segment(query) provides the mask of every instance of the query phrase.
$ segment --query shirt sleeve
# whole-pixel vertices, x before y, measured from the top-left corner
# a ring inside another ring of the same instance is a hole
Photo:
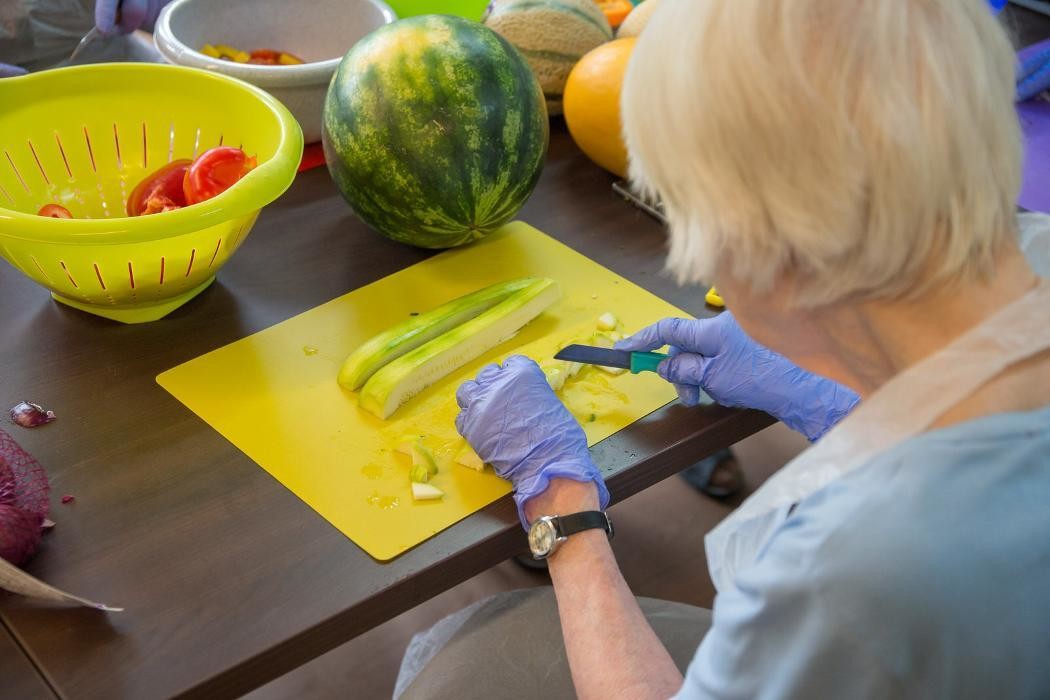
[[[873,629],[886,628],[884,619],[880,620],[878,582],[870,586],[871,560],[864,559],[870,552],[842,551],[824,526],[814,523],[806,513],[795,512],[773,536],[754,565],[738,574],[735,587],[718,595],[714,606],[712,627],[703,640],[687,672],[682,689],[676,697],[683,699],[734,699],[842,697],[861,698],[899,697],[901,689],[866,641]]]

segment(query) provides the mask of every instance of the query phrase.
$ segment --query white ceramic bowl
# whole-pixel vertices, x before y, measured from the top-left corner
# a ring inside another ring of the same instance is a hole
[[[154,35],[158,51],[169,62],[213,71],[244,80],[268,91],[288,108],[300,123],[307,143],[320,141],[323,106],[327,87],[340,60],[358,40],[381,26],[398,19],[390,7],[380,0],[311,0],[307,2],[290,2],[286,0],[175,0],[166,6],[157,21]],[[206,56],[198,50],[206,44],[226,44],[242,50],[271,49],[293,53],[307,62],[301,65],[273,66],[235,63]]]

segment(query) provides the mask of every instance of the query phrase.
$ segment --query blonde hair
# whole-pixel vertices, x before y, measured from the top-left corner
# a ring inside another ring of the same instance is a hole
[[[811,306],[858,298],[901,298],[939,286],[988,276],[1001,243],[1016,235],[1015,204],[1020,184],[1020,132],[1014,108],[1014,55],[1009,39],[982,0],[663,0],[630,59],[622,105],[632,180],[664,201],[672,231],[668,266],[682,282],[710,281],[717,268],[765,293],[790,277],[798,305]]]

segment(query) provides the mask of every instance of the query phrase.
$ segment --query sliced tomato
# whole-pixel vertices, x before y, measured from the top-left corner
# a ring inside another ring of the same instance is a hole
[[[38,211],[37,215],[43,217],[67,219],[72,219],[73,217],[70,211],[60,204],[50,203],[45,205]]]
[[[225,146],[220,146],[204,152],[189,167],[183,183],[185,202],[190,205],[210,199],[227,190],[258,165],[256,158],[247,156],[241,149]]]
[[[127,201],[126,208],[128,216],[135,216],[156,213],[186,206],[183,185],[186,173],[192,162],[188,159],[181,159],[168,163],[145,178],[135,187]]]

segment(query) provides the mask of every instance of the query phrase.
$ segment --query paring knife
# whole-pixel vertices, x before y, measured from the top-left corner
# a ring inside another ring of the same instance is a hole
[[[101,30],[95,25],[89,32],[82,37],[66,62],[66,65],[72,65],[77,58],[87,46],[102,36]],[[122,2],[118,2],[115,11],[115,23],[119,24],[121,17],[121,8]]]
[[[636,352],[612,349],[576,344],[566,346],[553,357],[560,360],[628,369],[633,374],[645,371],[656,372],[658,365],[669,357],[665,354],[650,352]]]

